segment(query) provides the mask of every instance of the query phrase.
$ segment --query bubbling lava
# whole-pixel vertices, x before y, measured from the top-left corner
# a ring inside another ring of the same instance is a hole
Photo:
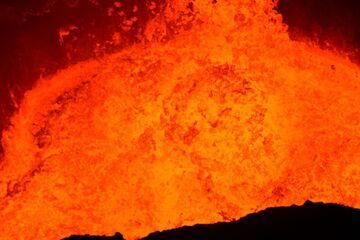
[[[233,220],[255,211],[273,206],[300,204],[307,200],[341,203],[349,206],[360,207],[360,111],[359,67],[338,54],[290,40],[280,15],[273,10],[275,2],[268,0],[219,1],[197,0],[192,4],[182,0],[176,0],[168,4],[164,12],[148,23],[143,42],[111,55],[74,65],[49,78],[39,80],[34,88],[26,93],[20,109],[12,118],[12,127],[3,133],[4,156],[0,163],[0,239],[57,239],[73,234],[111,234],[120,230],[127,239],[135,239],[153,231],[194,224]],[[178,30],[169,32],[170,26]]]

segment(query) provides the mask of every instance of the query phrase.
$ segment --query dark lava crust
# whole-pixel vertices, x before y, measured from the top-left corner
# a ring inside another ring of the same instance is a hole
[[[297,239],[315,239],[319,240],[332,239],[346,240],[349,239],[360,240],[360,209],[351,208],[336,204],[313,203],[308,201],[301,206],[297,206],[269,208],[257,213],[250,214],[236,221],[226,223],[222,222],[213,224],[202,224],[191,226],[187,226],[175,229],[152,233],[141,240],[233,240],[237,239],[241,240],[256,239],[282,239],[286,240]],[[65,240],[84,239],[124,239],[120,233],[116,233],[113,237],[97,236],[82,236],[72,235]]]

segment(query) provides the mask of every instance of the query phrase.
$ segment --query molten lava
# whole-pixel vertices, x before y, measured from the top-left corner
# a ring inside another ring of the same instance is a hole
[[[191,4],[183,0],[169,2],[163,13],[158,15],[148,23],[143,42],[111,55],[77,64],[49,78],[39,80],[34,88],[27,92],[19,110],[12,118],[12,126],[3,133],[4,156],[0,163],[0,239],[57,239],[73,234],[112,234],[120,230],[127,239],[136,239],[153,231],[193,224],[232,220],[266,207],[300,204],[307,200],[339,203],[360,208],[360,91],[359,87],[360,71],[357,66],[338,54],[290,40],[280,15],[273,10],[274,4],[271,0],[216,1],[198,0]]]

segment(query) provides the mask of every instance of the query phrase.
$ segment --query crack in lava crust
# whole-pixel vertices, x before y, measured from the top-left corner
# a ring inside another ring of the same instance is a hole
[[[273,206],[300,204],[306,200],[334,202],[360,208],[360,154],[359,113],[360,109],[359,70],[357,66],[335,54],[290,41],[280,16],[273,12],[273,1],[242,1],[236,4],[231,1],[220,1],[215,5],[202,0],[192,4],[197,18],[190,29],[185,29],[169,40],[136,45],[119,53],[73,66],[48,79],[41,79],[31,91],[27,92],[19,111],[12,119],[12,127],[4,133],[3,142],[5,153],[0,166],[0,233],[2,239],[56,239],[73,234],[110,234],[120,230],[127,239],[134,239],[153,231],[200,223],[207,223],[235,219],[254,211]],[[184,1],[175,1],[174,5],[180,9],[186,5]]]

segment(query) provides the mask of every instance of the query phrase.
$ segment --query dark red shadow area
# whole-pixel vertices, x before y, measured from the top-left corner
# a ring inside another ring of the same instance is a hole
[[[351,60],[357,63],[360,63],[360,1],[356,0],[279,0],[277,11],[282,14],[284,23],[288,24],[290,37],[295,40],[311,41],[326,49],[336,49],[348,54]]]

